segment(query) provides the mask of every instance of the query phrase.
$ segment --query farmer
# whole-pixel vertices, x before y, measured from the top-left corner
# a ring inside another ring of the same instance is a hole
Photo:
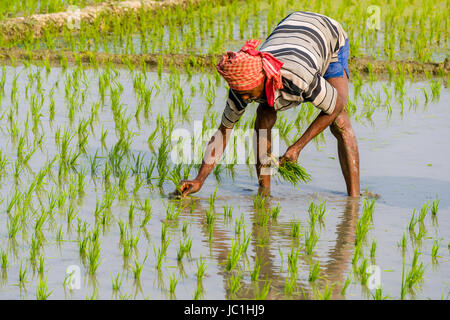
[[[291,108],[303,102],[310,102],[321,111],[300,138],[286,150],[285,154],[279,159],[279,163],[286,161],[297,162],[300,152],[310,141],[329,126],[337,141],[339,160],[349,196],[360,196],[359,167],[359,156],[357,142],[347,112],[348,79],[349,75],[348,66],[349,47],[347,35],[340,24],[334,20],[323,15],[309,12],[294,12],[281,21],[258,50],[259,40],[250,40],[237,52],[227,52],[216,66],[217,70],[224,78],[230,87],[227,101],[220,126],[209,142],[198,175],[194,180],[182,181],[180,189],[184,196],[200,190],[206,178],[219,160],[224,151],[234,125],[240,118],[251,101],[259,102],[255,123],[257,156],[256,167],[260,190],[270,190],[270,171],[265,170],[268,166],[268,156],[271,152],[271,131],[277,119],[277,112]]]

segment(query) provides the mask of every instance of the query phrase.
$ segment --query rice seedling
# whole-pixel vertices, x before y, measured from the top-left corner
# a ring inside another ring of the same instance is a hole
[[[319,239],[319,235],[312,229],[310,230],[306,230],[304,235],[305,247],[305,251],[308,256],[313,255],[316,246]]]
[[[440,201],[440,198],[437,197],[433,202],[431,208],[431,212],[432,216],[436,216],[437,214]]]
[[[197,272],[196,274],[197,278],[197,282],[201,282],[204,276],[206,271],[206,267],[207,267],[205,262],[203,258],[200,255],[200,259],[197,263]]]
[[[0,252],[1,264],[1,268],[4,270],[6,270],[8,267],[9,266],[8,261],[8,251],[1,249]]]
[[[116,291],[120,291],[121,285],[122,285],[123,275],[119,272],[114,279],[111,273],[112,290],[115,292]],[[119,278],[120,276],[120,280]]]
[[[288,252],[288,271],[292,274],[297,274],[298,270],[298,258],[300,254],[299,248],[294,249],[293,245],[292,247],[291,245],[291,250],[289,254]]]
[[[423,262],[422,263],[421,261],[419,265],[418,259],[420,255],[420,251],[419,253],[416,247],[411,265],[411,268],[407,271],[405,276],[404,283],[407,289],[411,289],[419,285],[423,280],[424,271]]]
[[[344,284],[341,290],[341,295],[344,296],[345,296],[347,290],[349,285],[350,285],[351,281],[351,274],[349,274],[349,275],[344,283]]]
[[[373,261],[375,259],[376,249],[377,247],[377,243],[375,239],[373,239],[370,250],[370,257]]]
[[[281,211],[281,207],[278,203],[278,205],[274,207],[272,207],[271,212],[271,216],[273,220],[276,220],[279,215]]]
[[[231,218],[232,216],[233,208],[232,204],[231,207],[228,202],[228,200],[226,204],[224,207],[224,217],[227,218]]]
[[[297,289],[297,278],[296,274],[291,274],[285,278],[285,284],[284,291],[285,295],[289,296],[293,294]]]
[[[241,284],[242,279],[242,275],[240,271],[239,270],[236,274],[232,275],[228,283],[229,289],[231,294],[234,295],[242,286],[242,282]]]
[[[440,242],[436,241],[438,240],[433,240],[433,243],[431,252],[431,256],[433,261],[436,261],[438,257],[442,257],[438,255],[438,253],[440,246]]]
[[[296,221],[295,220],[291,221],[291,236],[295,238],[298,238],[300,235],[301,229],[301,225],[300,221]]]
[[[45,280],[43,280],[43,277],[39,277],[39,283],[36,289],[36,296],[37,300],[47,300],[50,295],[52,294],[53,290],[52,291],[48,291],[48,287],[47,282],[48,274],[45,278]]]
[[[244,227],[245,223],[244,219],[244,215],[242,212],[238,220],[237,216],[235,219],[235,223],[234,225],[235,233],[236,235],[240,235]]]
[[[154,247],[155,256],[157,257],[157,261],[156,268],[157,270],[161,270],[161,267],[167,253],[167,249],[170,242],[169,238],[168,240],[167,238],[164,242],[163,241],[160,248],[158,248],[158,252],[156,252],[156,248]]]
[[[23,266],[22,261],[20,265],[18,280],[19,282],[19,286],[24,286],[27,282],[28,284],[27,275],[27,266],[25,263],[25,268],[23,268]]]
[[[140,265],[139,263],[135,258],[134,262],[134,266],[133,271],[134,279],[137,281],[139,281],[143,268],[144,265],[146,260],[147,260],[148,255],[146,255],[142,263]]]
[[[262,289],[257,293],[255,299],[258,300],[266,300],[268,294],[270,290],[271,284],[272,281],[267,279],[266,279],[264,283],[264,285]]]
[[[320,261],[317,261],[313,266],[311,262],[309,265],[309,272],[308,281],[313,282],[320,278]]]
[[[231,249],[227,257],[227,259],[225,267],[227,271],[233,271],[236,266],[242,255],[243,251],[244,248],[237,243],[236,241],[232,241],[232,244]]]
[[[100,251],[101,249],[99,239],[98,241],[98,237],[96,240],[92,240],[87,243],[87,250],[88,266],[88,270],[89,274],[94,275],[100,265]]]

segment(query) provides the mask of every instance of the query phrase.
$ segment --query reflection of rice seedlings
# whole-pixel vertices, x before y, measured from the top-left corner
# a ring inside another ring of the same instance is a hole
[[[370,256],[372,260],[375,258],[376,251],[377,245],[377,243],[375,239],[373,239],[370,250]]]
[[[45,263],[44,256],[41,254],[39,258],[39,264],[37,270],[40,275],[42,275],[44,272],[45,267]]]
[[[389,298],[389,296],[384,296],[382,290],[382,288],[378,288],[376,289],[374,294],[372,294],[373,299],[376,300],[385,300]]]

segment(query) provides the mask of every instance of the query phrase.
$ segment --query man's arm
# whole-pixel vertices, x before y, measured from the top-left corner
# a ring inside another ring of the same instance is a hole
[[[342,111],[346,104],[346,102],[342,96],[339,93],[337,96],[335,108],[331,114],[327,114],[322,111],[311,124],[299,139],[292,145],[288,148],[285,154],[280,158],[280,164],[287,160],[294,162],[297,162],[299,154],[304,147],[315,137],[323,131],[329,126],[330,126],[340,112]]]
[[[211,138],[205,151],[205,154],[203,158],[202,163],[196,178],[193,180],[186,180],[181,182],[180,190],[181,190],[183,196],[196,192],[200,190],[205,180],[214,168],[223,153],[225,149],[231,133],[232,129],[227,128],[222,124],[221,124],[215,134]]]

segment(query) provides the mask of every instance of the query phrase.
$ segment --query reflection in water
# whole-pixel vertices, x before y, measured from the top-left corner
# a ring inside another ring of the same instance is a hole
[[[243,278],[241,282],[241,287],[235,294],[231,294],[230,287],[231,277],[237,273],[237,268],[231,272],[226,270],[227,257],[231,249],[229,243],[235,239],[243,241],[243,234],[235,238],[230,236],[229,231],[225,230],[221,224],[216,223],[212,226],[207,226],[203,208],[200,202],[196,203],[197,207],[193,214],[198,216],[203,236],[212,251],[212,257],[217,260],[217,264],[220,270],[219,275],[223,277],[226,299],[255,299],[264,286],[266,280],[270,281],[270,287],[266,299],[310,299],[315,297],[314,292],[324,285],[333,285],[332,299],[342,299],[341,291],[344,281],[344,276],[351,261],[355,237],[355,228],[360,207],[360,198],[345,198],[343,205],[343,211],[336,229],[337,238],[334,247],[329,250],[325,265],[320,265],[320,272],[324,279],[311,285],[307,280],[297,275],[298,288],[287,297],[285,293],[285,285],[290,276],[277,261],[279,257],[279,243],[291,243],[292,249],[301,248],[298,238],[292,237],[290,231],[291,223],[273,223],[261,224],[256,209],[251,213],[250,218],[252,222],[250,244],[246,255],[240,258],[244,260],[249,259],[245,264],[248,269],[253,266],[256,259],[261,265],[258,281],[252,282],[244,273],[251,270],[242,270]],[[301,254],[298,258],[306,265],[313,263],[312,258]],[[266,210],[271,210],[271,202],[269,197],[265,204]],[[298,270],[303,274],[305,270]]]

